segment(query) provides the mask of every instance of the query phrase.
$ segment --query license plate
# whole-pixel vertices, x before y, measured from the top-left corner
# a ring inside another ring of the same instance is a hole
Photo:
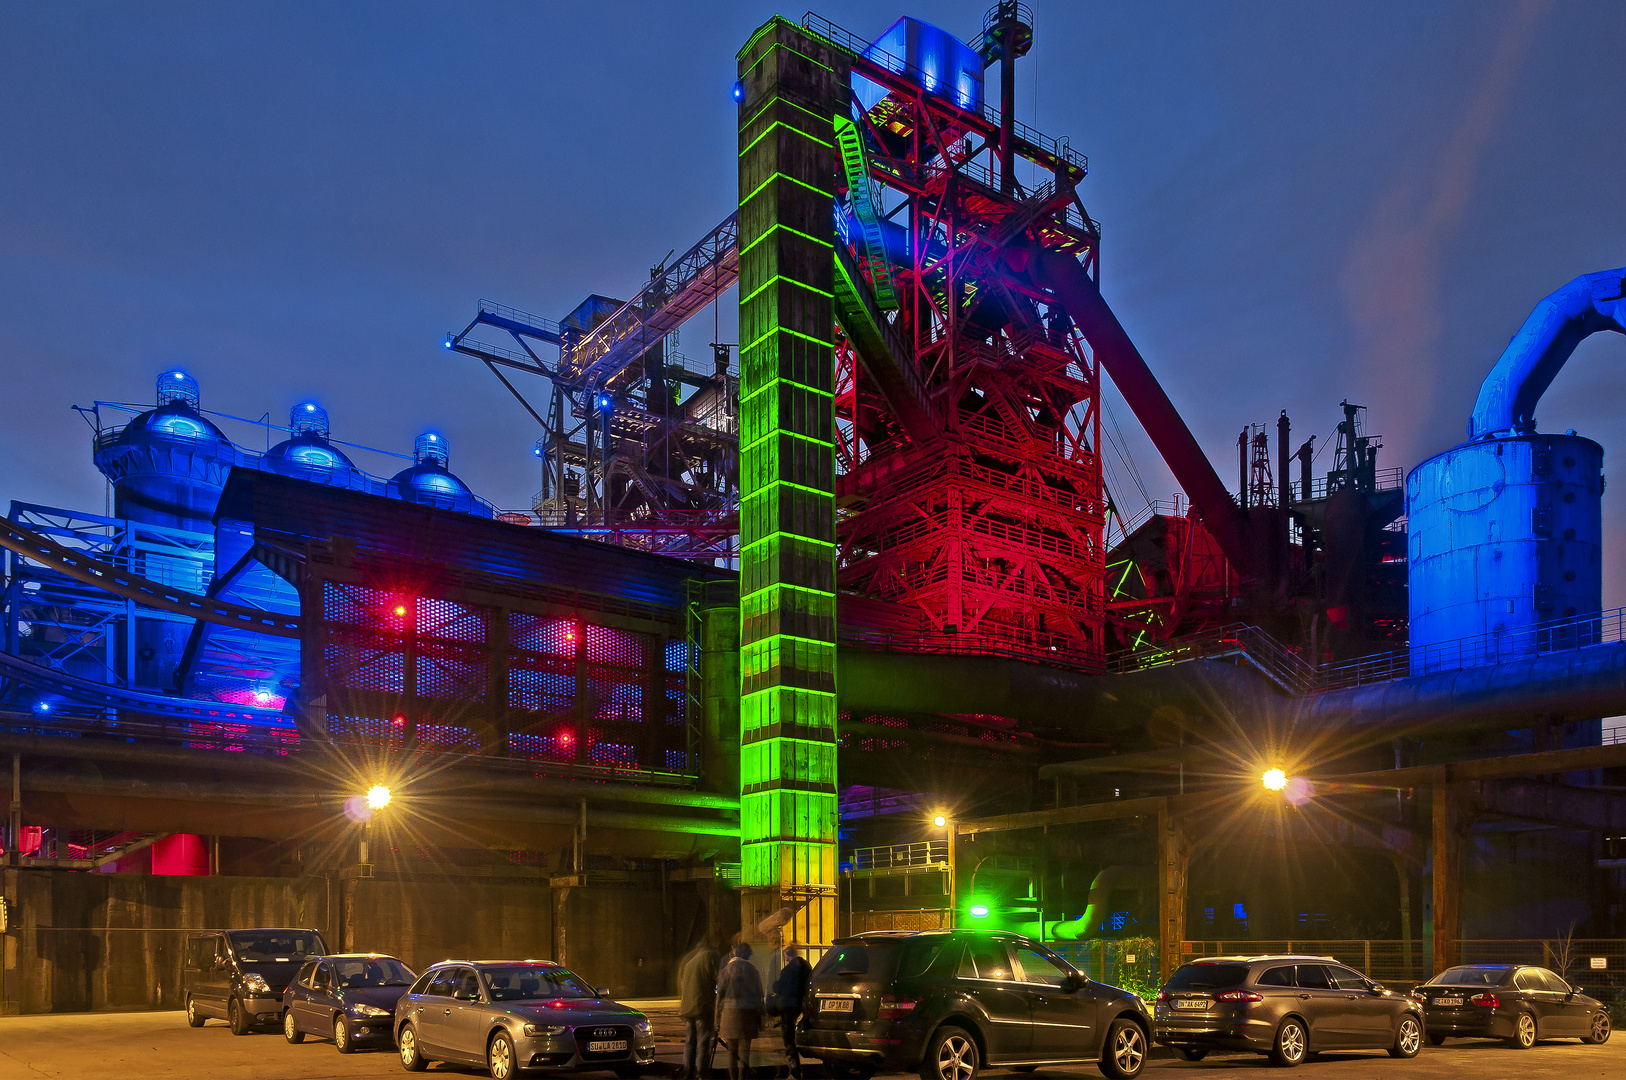
[[[1434,997],[1431,1002],[1434,1006],[1449,1007],[1459,1007],[1463,1005],[1463,998],[1459,997]]]
[[[820,998],[820,1012],[834,1012],[849,1013],[853,1012],[854,1003],[852,999],[842,999]]]
[[[589,1041],[586,1052],[593,1053],[626,1052],[629,1048],[628,1040],[605,1040],[603,1041]]]
[[[1173,1002],[1175,1009],[1188,1010],[1203,1010],[1207,1008],[1209,1002],[1199,999],[1177,999]]]

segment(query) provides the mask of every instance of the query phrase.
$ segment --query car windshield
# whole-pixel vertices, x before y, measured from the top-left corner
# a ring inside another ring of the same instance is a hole
[[[549,965],[516,964],[490,966],[482,969],[492,1001],[507,1001],[570,997],[590,998],[596,996],[593,988],[567,969]]]
[[[1431,981],[1433,985],[1453,986],[1494,987],[1502,985],[1511,969],[1505,968],[1460,967],[1447,970]]]
[[[343,988],[366,988],[410,985],[414,978],[414,973],[398,960],[383,956],[348,959],[336,959],[331,962],[338,985]]]
[[[313,931],[279,930],[233,931],[227,935],[236,958],[243,963],[297,962],[308,956],[319,956],[326,951],[321,936]]]
[[[861,976],[888,981],[892,978],[902,951],[902,942],[893,940],[839,942],[827,951],[810,976],[814,979],[838,975]]]
[[[1188,964],[1176,971],[1163,989],[1167,991],[1204,991],[1239,986],[1246,978],[1250,969],[1245,965],[1235,964]]]

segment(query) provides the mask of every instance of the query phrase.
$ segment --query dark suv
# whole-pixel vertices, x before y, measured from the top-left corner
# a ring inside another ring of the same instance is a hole
[[[1017,935],[974,931],[930,931],[917,933],[875,932],[835,941],[814,970],[796,1043],[802,1054],[822,1060],[832,1077],[867,1078],[879,1070],[918,1070],[923,1080],[973,1080],[983,1065],[1016,1067],[1096,1062],[1107,1076],[1122,1080],[1139,1075],[1149,1046],[1151,1019],[1144,1001],[1128,991],[1089,980],[1044,946]]]
[[[326,946],[319,931],[308,928],[271,928],[222,931],[194,934],[188,938],[184,960],[185,1004],[188,1025],[200,1028],[209,1017],[227,1020],[234,1035],[245,1035],[259,1025],[281,1021],[283,992],[306,960],[326,953]]]
[[[1328,1050],[1387,1049],[1393,1057],[1411,1058],[1419,1052],[1423,1037],[1422,1009],[1414,999],[1388,990],[1353,969],[1325,956],[1272,955],[1205,958],[1180,967],[1160,992],[1155,1009],[1155,1038],[1186,1060],[1201,1060],[1212,1048],[1267,1053],[1274,1064],[1292,1067],[1312,1053]]]

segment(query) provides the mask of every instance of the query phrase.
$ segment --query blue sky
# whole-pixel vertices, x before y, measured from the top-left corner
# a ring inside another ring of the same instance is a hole
[[[463,327],[481,295],[556,318],[590,292],[627,296],[668,249],[685,249],[734,204],[734,55],[773,4],[342,3],[12,3],[0,8],[0,347],[8,408],[0,429],[0,498],[99,508],[104,488],[89,459],[87,431],[68,406],[100,399],[149,402],[158,370],[181,363],[201,380],[206,407],[277,420],[306,395],[329,407],[336,437],[402,452],[428,426],[451,439],[454,470],[498,505],[526,506],[537,485],[533,423],[481,366],[439,348],[444,331]],[[1038,43],[1019,74],[1019,116],[1090,155],[1083,200],[1103,226],[1103,291],[1228,481],[1238,429],[1290,410],[1297,441],[1314,431],[1327,441],[1343,397],[1369,405],[1385,465],[1405,467],[1460,440],[1480,380],[1535,301],[1576,274],[1625,265],[1626,6],[1617,2],[1327,3],[1033,3]],[[1574,428],[1626,454],[1626,340],[1587,341],[1538,410],[1543,430]],[[966,37],[978,29],[986,2],[886,6],[837,0],[817,10],[866,38],[907,12]],[[1167,499],[1173,483],[1120,401],[1114,410],[1148,494]],[[1608,544],[1605,606],[1626,604],[1626,545]],[[1626,495],[1605,497],[1609,541],[1626,529]],[[705,356],[711,320],[684,329],[682,351]],[[1118,501],[1133,509],[1140,492],[1114,459]]]

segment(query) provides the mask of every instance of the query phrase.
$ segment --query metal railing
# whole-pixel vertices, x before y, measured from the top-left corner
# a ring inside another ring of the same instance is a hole
[[[942,839],[896,845],[855,849],[843,861],[856,871],[909,868],[947,868],[949,859],[948,840]]]
[[[1040,634],[1024,635],[1003,632],[951,633],[892,630],[870,630],[838,626],[839,644],[875,651],[987,656],[1026,660],[1075,670],[1100,671],[1104,664],[1100,654],[1074,649],[1065,638]]]
[[[1182,942],[1182,962],[1202,956],[1239,956],[1289,954],[1328,956],[1378,981],[1406,989],[1435,975],[1431,942],[1418,939],[1311,939],[1261,940],[1195,940]],[[1545,967],[1578,984],[1608,1001],[1626,980],[1626,939],[1546,939],[1464,939],[1453,942],[1449,964],[1524,964]]]

